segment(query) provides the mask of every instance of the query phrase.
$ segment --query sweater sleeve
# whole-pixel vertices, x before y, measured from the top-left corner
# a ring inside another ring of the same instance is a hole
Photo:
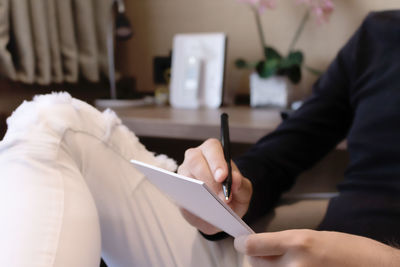
[[[281,123],[275,131],[259,140],[248,152],[234,160],[244,176],[251,180],[254,190],[249,209],[243,219],[248,223],[252,223],[271,209],[284,191],[290,189],[299,173],[309,168],[336,146],[339,142],[345,138],[351,124],[353,115],[349,99],[349,90],[351,86],[352,76],[351,71],[353,60],[357,47],[359,31],[357,31],[347,44],[341,50],[326,72],[315,84],[311,95],[298,110]]]

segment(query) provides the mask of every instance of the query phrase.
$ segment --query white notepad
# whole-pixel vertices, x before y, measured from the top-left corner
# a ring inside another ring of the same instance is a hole
[[[217,196],[204,182],[168,171],[145,163],[134,160],[130,162],[141,172],[157,187],[163,192],[172,198],[176,203],[178,205],[184,208],[234,237],[255,233],[233,210],[220,199]]]

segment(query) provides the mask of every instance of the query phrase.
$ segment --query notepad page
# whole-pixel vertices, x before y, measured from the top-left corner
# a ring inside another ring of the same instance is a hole
[[[240,217],[236,215],[234,211],[213,193],[204,182],[161,169],[138,161],[132,160],[133,165],[141,172],[157,187],[175,201],[176,204],[188,210],[199,217],[229,234],[234,237],[255,233]]]

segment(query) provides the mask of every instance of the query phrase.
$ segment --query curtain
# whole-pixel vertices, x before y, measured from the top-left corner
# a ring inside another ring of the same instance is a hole
[[[0,75],[5,76],[13,80],[29,83],[45,84],[67,82],[73,83],[78,81],[78,78],[82,77],[91,82],[97,82],[103,73],[106,77],[108,73],[107,46],[107,32],[111,17],[111,10],[112,0],[0,0]]]

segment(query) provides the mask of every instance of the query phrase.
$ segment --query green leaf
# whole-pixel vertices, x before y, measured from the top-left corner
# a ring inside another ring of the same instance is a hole
[[[303,61],[303,54],[299,51],[295,51],[297,52],[292,52],[285,58],[281,61],[279,68],[283,69],[287,69],[292,67],[295,66],[301,66],[301,65]]]
[[[275,59],[271,59],[267,61],[261,61],[257,64],[256,69],[256,70],[260,77],[265,78],[267,78],[272,76],[277,73],[279,62],[279,60]]]
[[[282,59],[279,65],[279,69],[280,69],[284,70],[289,68],[296,64],[288,59],[289,58],[286,58]]]
[[[264,46],[264,50],[265,58],[268,60],[266,61],[273,60],[278,60],[282,59],[282,57],[279,53],[278,51],[271,47],[266,46],[265,48]]]
[[[302,75],[301,74],[301,70],[300,66],[294,66],[287,70],[287,75],[290,81],[291,81],[295,84],[299,83],[301,80]]]
[[[293,51],[292,53],[291,51],[287,58],[291,61],[294,62],[295,62],[299,65],[301,65],[304,59],[303,53],[300,51]]]

